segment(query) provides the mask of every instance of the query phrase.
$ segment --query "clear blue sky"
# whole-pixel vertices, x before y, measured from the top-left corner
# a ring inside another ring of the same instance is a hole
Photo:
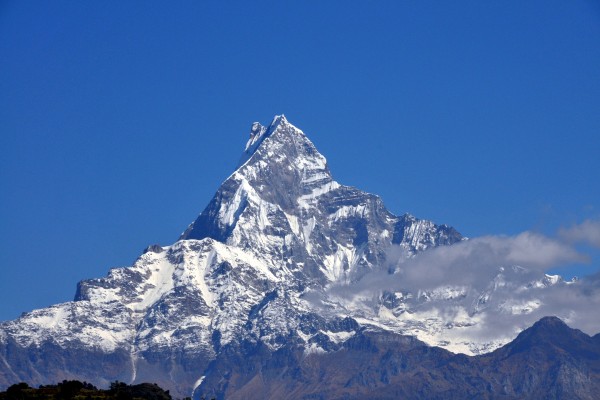
[[[552,235],[558,227],[600,217],[600,2],[593,0],[541,0],[537,1],[286,1],[258,2],[1,1],[0,10],[0,320],[15,318],[22,312],[71,299],[80,279],[104,276],[110,267],[129,265],[151,243],[171,244],[208,202],[219,185],[234,169],[253,121],[268,123],[274,114],[285,113],[290,121],[305,131],[328,160],[336,180],[381,195],[390,210],[453,225],[465,235],[514,234],[530,229]]]

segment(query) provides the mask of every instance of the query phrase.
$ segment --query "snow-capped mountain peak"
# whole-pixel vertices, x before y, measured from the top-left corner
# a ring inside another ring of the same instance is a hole
[[[278,125],[288,123],[283,113],[282,115],[276,115],[268,126],[264,126],[258,122],[254,122],[251,127],[250,136],[246,145],[243,153],[238,164],[238,168],[241,166],[253,155],[257,148],[261,145],[262,141],[272,134],[280,126]]]
[[[450,244],[462,238],[455,230],[411,217],[397,217],[388,211],[379,197],[336,182],[331,175],[325,158],[301,130],[290,123],[283,115],[275,117],[267,129],[254,123],[249,144],[245,153],[247,160],[223,183],[210,203],[180,239],[201,239],[209,237],[229,245],[245,249],[257,258],[266,257],[274,269],[311,277],[322,283],[337,281],[347,282],[357,279],[369,270],[381,267],[388,247],[393,244],[405,246],[408,254],[413,254],[431,245]]]

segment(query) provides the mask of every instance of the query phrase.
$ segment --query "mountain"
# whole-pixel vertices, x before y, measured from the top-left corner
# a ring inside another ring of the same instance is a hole
[[[578,330],[569,328],[564,322],[555,317],[547,317],[538,321],[530,328],[520,333],[514,341],[490,354],[482,356],[478,359],[481,370],[493,372],[496,376],[495,381],[500,383],[494,389],[501,390],[515,397],[544,398],[563,398],[592,399],[597,398],[600,391],[600,347],[598,341]]]
[[[271,353],[260,344],[242,346],[234,351],[221,352],[208,369],[206,379],[200,388],[207,397],[214,396],[220,399],[274,398],[281,399],[361,399],[365,398],[388,399],[459,399],[472,398],[497,399],[596,399],[600,390],[600,345],[596,339],[570,328],[556,317],[545,317],[524,331],[511,343],[489,354],[473,357],[453,354],[443,349],[429,346],[413,337],[402,336],[383,331],[376,332],[365,329],[343,343],[337,351],[308,353],[299,344],[290,344]]]
[[[500,332],[498,337],[482,337],[480,330],[490,312],[521,316],[535,308],[537,296],[547,288],[567,286],[559,277],[541,275],[518,266],[498,267],[485,287],[443,285],[426,290],[410,286],[399,291],[380,290],[377,295],[362,296],[357,289],[374,276],[396,279],[402,260],[415,260],[437,248],[460,246],[468,240],[453,228],[408,215],[397,216],[390,212],[379,197],[335,182],[326,161],[302,131],[289,123],[284,116],[276,116],[268,126],[253,123],[248,141],[235,172],[224,181],[209,204],[174,244],[168,246],[150,245],[131,267],[113,269],[103,278],[80,281],[73,301],[23,314],[20,318],[0,324],[0,386],[4,387],[22,380],[34,385],[73,379],[85,380],[102,387],[115,380],[134,383],[150,381],[170,390],[176,397],[213,393],[219,396],[248,397],[259,383],[248,384],[250,378],[268,382],[252,368],[266,369],[279,376],[305,359],[329,365],[327,360],[339,360],[340,378],[352,373],[343,356],[369,350],[382,339],[392,351],[396,343],[407,343],[406,351],[414,355],[411,366],[433,354],[431,363],[419,364],[422,372],[434,367],[439,360],[452,359],[452,353],[435,346],[469,354],[485,354],[511,341],[524,326],[512,332]],[[532,300],[522,304],[509,302],[515,289],[532,293]],[[461,312],[449,316],[434,309],[444,303]],[[305,382],[319,386],[311,375]],[[275,396],[284,393],[263,389]]]

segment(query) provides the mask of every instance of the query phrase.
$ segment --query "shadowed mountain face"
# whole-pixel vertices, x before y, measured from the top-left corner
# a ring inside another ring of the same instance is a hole
[[[244,345],[221,353],[208,369],[206,378],[197,392],[223,399],[273,398],[282,399],[361,399],[366,398],[389,399],[455,399],[476,398],[499,399],[597,399],[600,392],[600,347],[597,339],[570,328],[556,317],[547,317],[521,333],[513,342],[489,354],[475,357],[456,355],[439,348],[432,348],[413,338],[382,332],[362,331],[344,343],[337,351],[326,353],[308,353],[300,346],[292,344],[273,352],[260,345]]]
[[[378,197],[334,181],[325,159],[304,134],[279,115],[267,127],[255,123],[237,169],[224,182],[206,208],[175,243],[169,246],[151,245],[130,267],[113,269],[103,278],[80,281],[74,301],[26,313],[16,320],[0,323],[0,388],[23,380],[35,386],[69,379],[85,380],[103,387],[116,380],[131,383],[154,381],[178,397],[205,393],[230,398],[300,398],[304,396],[360,398],[367,393],[378,393],[379,397],[416,394],[428,397],[477,393],[482,390],[494,395],[504,389],[511,397],[534,392],[514,380],[504,385],[501,377],[484,371],[511,369],[493,358],[466,358],[432,346],[455,347],[470,354],[490,352],[514,337],[490,343],[473,336],[463,336],[482,312],[495,306],[521,313],[525,308],[507,308],[505,301],[493,303],[498,290],[544,290],[549,286],[566,284],[557,278],[523,272],[524,267],[502,269],[483,291],[467,287],[445,287],[424,292],[412,287],[397,293],[382,290],[378,296],[360,299],[336,297],[333,288],[350,293],[372,273],[387,277],[397,272],[390,258],[414,259],[427,250],[450,246],[466,240],[453,228],[406,215],[393,215]],[[437,315],[426,307],[443,301],[465,311],[449,322],[447,315]],[[575,347],[598,345],[598,340],[583,335]],[[553,343],[561,337],[548,326],[548,341]],[[574,371],[582,371],[582,364],[565,364]],[[548,364],[557,357],[548,352]],[[426,344],[406,334],[422,337]],[[536,378],[527,387],[538,387]],[[517,359],[518,352],[504,359]],[[566,370],[556,376],[570,376]]]

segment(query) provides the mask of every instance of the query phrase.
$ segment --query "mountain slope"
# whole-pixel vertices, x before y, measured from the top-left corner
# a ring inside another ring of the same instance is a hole
[[[306,352],[302,347],[292,343],[273,352],[260,345],[246,345],[234,350],[221,353],[208,369],[206,378],[197,391],[208,397],[235,399],[269,398],[286,399],[308,398],[313,399],[359,399],[366,398],[389,399],[453,399],[476,398],[499,399],[539,399],[544,398],[595,399],[600,388],[600,346],[589,336],[568,327],[559,318],[549,317],[541,320],[523,332],[511,343],[490,354],[474,357],[455,355],[439,348],[433,348],[413,338],[389,333],[363,330],[344,342],[336,352]]]

